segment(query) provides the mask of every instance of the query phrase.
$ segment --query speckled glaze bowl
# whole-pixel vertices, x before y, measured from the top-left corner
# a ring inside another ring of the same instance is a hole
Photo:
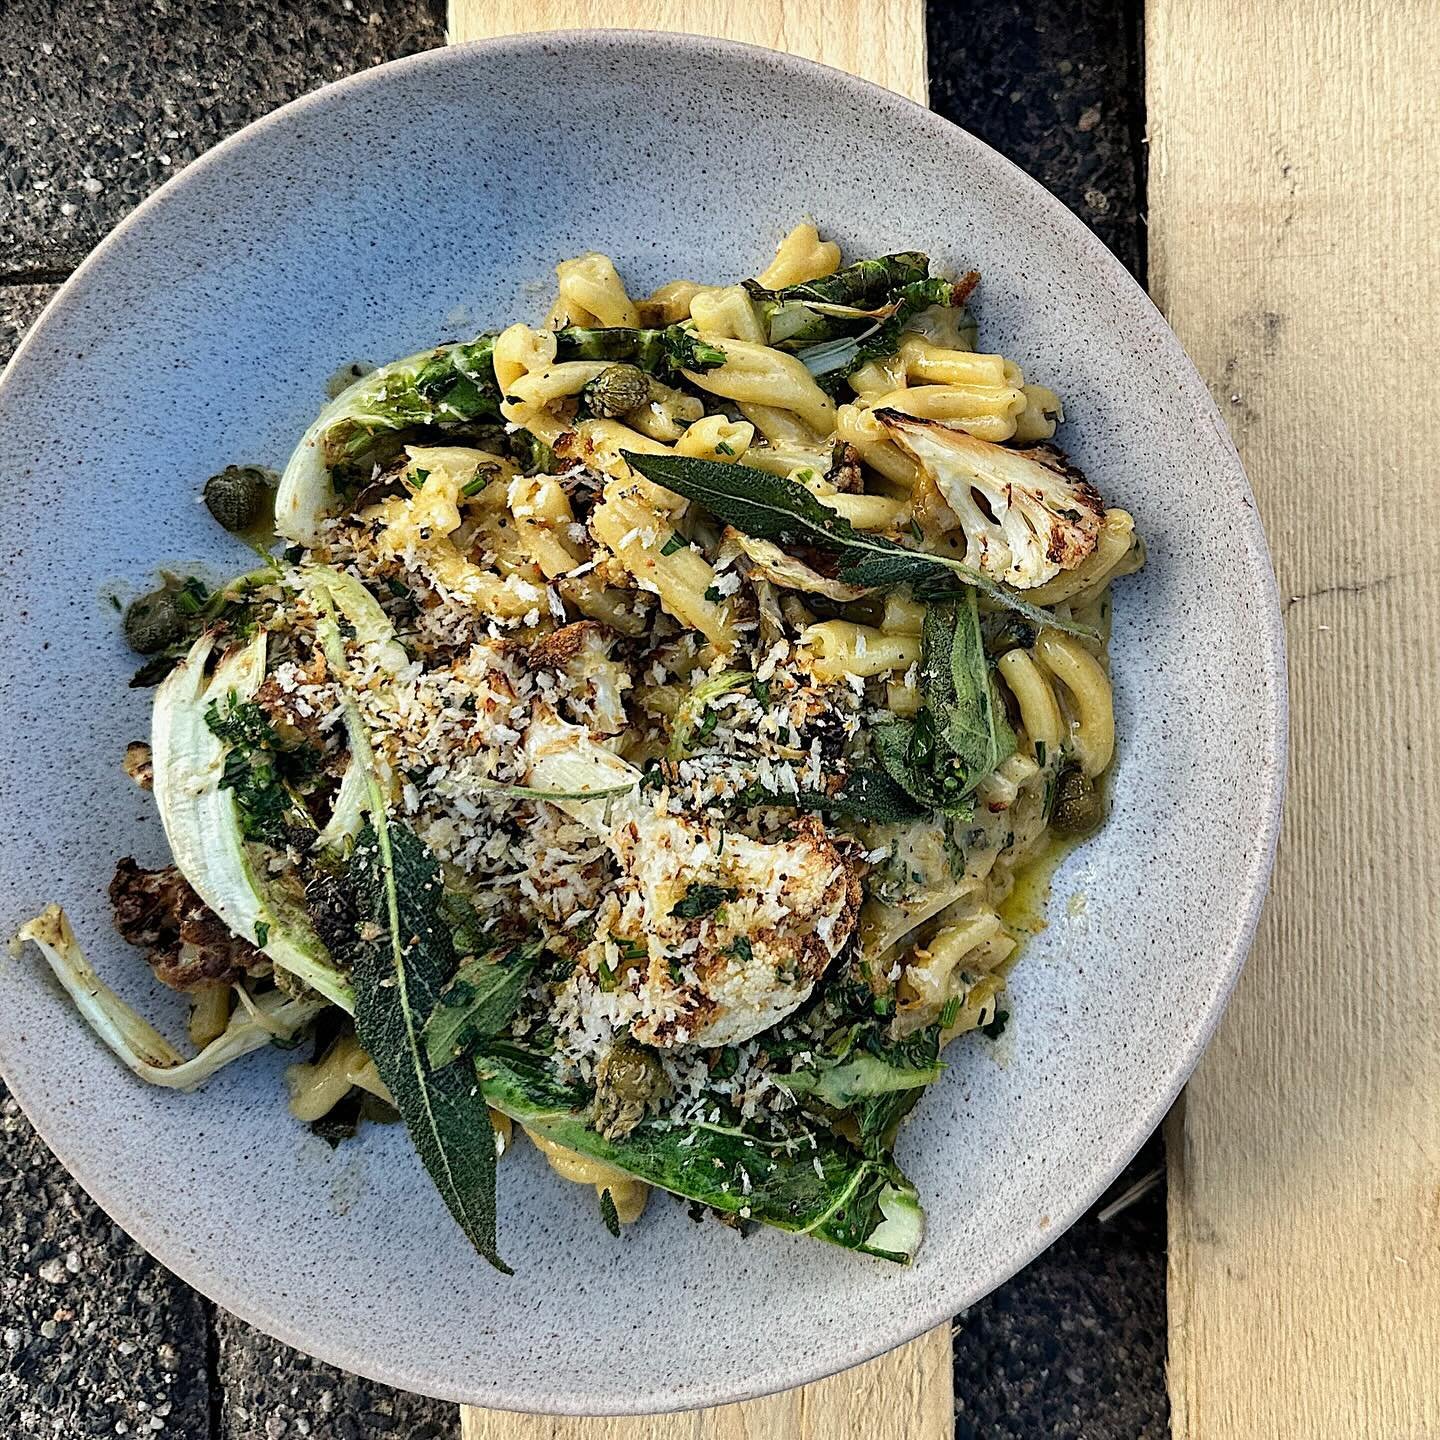
[[[743,1238],[658,1196],[644,1222],[617,1242],[597,1223],[593,1193],[558,1181],[528,1146],[501,1166],[501,1247],[518,1272],[504,1279],[468,1250],[400,1130],[374,1128],[334,1151],[286,1115],[279,1053],[251,1058],[191,1097],[144,1087],[95,1041],[33,956],[0,964],[0,1058],[6,1080],[49,1144],[108,1212],[181,1277],[257,1326],[332,1363],[417,1392],[516,1410],[621,1414],[732,1401],[817,1378],[906,1341],[976,1300],[1031,1259],[1093,1201],[1159,1121],[1202,1051],[1247,951],[1271,862],[1281,804],[1285,718],[1282,630],[1264,539],[1244,475],[1203,383],[1140,288],[1078,221],[1003,158],[920,107],[841,73],[760,50],[671,35],[569,33],[450,49],[390,64],[309,95],[225,142],[142,205],[81,267],[22,346],[0,388],[0,568],[0,926],[7,930],[52,898],[63,903],[100,971],[174,1030],[182,1012],[111,929],[104,889],[120,854],[157,864],[166,854],[153,806],[119,772],[124,742],[147,733],[149,693],[125,688],[131,664],[104,596],[200,558],[224,575],[247,561],[195,502],[202,479],[233,461],[280,465],[343,362],[386,359],[521,316],[538,320],[556,260],[603,249],[640,292],[673,275],[730,280],[754,272],[789,225],[808,213],[852,255],[922,248],[949,270],[981,269],[981,339],[1064,396],[1064,443],[1109,499],[1135,513],[1151,547],[1148,569],[1118,587],[1114,644],[1120,744],[1111,823],[1058,873],[1047,928],[1013,975],[1010,1031],[1001,1046],[962,1043],[900,1139],[899,1156],[927,1203],[930,1230],[909,1270],[772,1232]]]

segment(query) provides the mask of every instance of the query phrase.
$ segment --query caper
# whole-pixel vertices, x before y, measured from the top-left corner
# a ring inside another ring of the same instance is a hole
[[[139,655],[154,655],[180,640],[186,632],[187,620],[177,603],[177,590],[167,587],[138,597],[127,606],[122,617],[122,630],[127,644]]]
[[[262,518],[269,500],[271,484],[269,475],[263,470],[253,467],[232,465],[210,478],[204,486],[204,501],[211,514],[228,532],[239,533],[254,527]]]
[[[601,418],[619,418],[646,404],[650,396],[650,380],[643,370],[632,364],[621,363],[607,366],[586,387],[585,395],[592,413]]]
[[[644,1116],[650,1105],[666,1092],[668,1083],[658,1057],[651,1051],[626,1038],[616,1042],[602,1059],[596,1069],[596,1090],[591,1120],[599,1134],[610,1139],[618,1139],[631,1132]]]
[[[1057,778],[1050,823],[1055,832],[1063,836],[1078,837],[1091,833],[1101,822],[1103,809],[1100,796],[1091,782],[1077,766],[1070,765],[1061,770]]]

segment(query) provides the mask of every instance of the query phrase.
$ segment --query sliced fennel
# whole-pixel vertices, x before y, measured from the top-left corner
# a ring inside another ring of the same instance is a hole
[[[491,363],[488,336],[469,344],[449,345],[391,362],[354,383],[323,408],[302,437],[285,467],[276,496],[276,529],[280,535],[298,544],[313,545],[322,519],[334,508],[337,498],[331,475],[329,444],[334,437],[350,435],[362,443],[373,436],[421,425],[458,423],[483,417],[498,418],[499,397]]]
[[[202,899],[233,932],[255,943],[274,963],[349,1012],[354,1008],[350,987],[321,942],[300,905],[278,890],[242,834],[240,816],[233,794],[221,785],[226,747],[207,725],[206,712],[211,703],[234,695],[242,700],[252,697],[265,677],[266,635],[262,630],[248,643],[223,653],[211,676],[206,669],[217,643],[214,634],[202,635],[157,691],[152,724],[154,794],[175,864]]]
[[[27,942],[35,944],[92,1029],[135,1075],[150,1083],[167,1088],[189,1090],[200,1086],[228,1063],[277,1040],[292,1040],[329,1002],[289,997],[278,989],[237,1009],[223,1033],[188,1060],[99,977],[84,955],[62,908],[53,904],[20,928],[10,947],[16,952]]]

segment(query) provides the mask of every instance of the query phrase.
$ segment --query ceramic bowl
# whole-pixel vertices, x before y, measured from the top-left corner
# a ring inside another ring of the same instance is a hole
[[[501,1166],[502,1248],[518,1273],[504,1279],[470,1252],[398,1128],[376,1128],[333,1151],[285,1113],[281,1053],[253,1057],[190,1097],[144,1087],[99,1046],[31,954],[0,966],[0,1055],[6,1080],[45,1139],[106,1211],[185,1280],[263,1330],[337,1365],[418,1392],[516,1410],[620,1414],[731,1401],[811,1380],[906,1341],[972,1303],[1038,1254],[1100,1194],[1165,1113],[1209,1037],[1250,942],[1271,861],[1282,795],[1285,704],[1281,625],[1264,538],[1241,466],[1203,383],[1138,285],[1062,205],[990,149],[917,105],[841,73],[756,49],[673,35],[566,33],[436,51],[361,74],[301,99],[222,144],[149,199],[81,266],[22,345],[0,388],[1,544],[7,601],[0,611],[0,920],[7,929],[53,898],[63,903],[100,971],[174,1029],[183,1013],[112,930],[104,891],[117,856],[166,857],[154,808],[119,772],[124,743],[147,732],[150,693],[125,688],[132,665],[105,597],[142,588],[160,565],[242,569],[247,557],[195,503],[202,480],[229,462],[280,465],[344,362],[387,359],[518,317],[540,318],[556,260],[595,248],[610,254],[638,292],[676,274],[715,281],[752,274],[797,219],[813,215],[851,256],[921,248],[952,273],[978,267],[981,339],[1064,396],[1063,443],[1111,501],[1132,510],[1149,542],[1149,567],[1118,587],[1113,647],[1120,743],[1110,824],[1058,872],[1048,925],[1015,972],[1005,1041],[960,1043],[898,1144],[930,1215],[924,1248],[908,1270],[773,1232],[742,1237],[658,1196],[644,1222],[616,1242],[597,1221],[593,1192],[559,1182],[527,1146]]]

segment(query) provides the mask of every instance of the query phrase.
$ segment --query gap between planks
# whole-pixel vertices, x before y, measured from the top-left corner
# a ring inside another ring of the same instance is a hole
[[[683,1413],[626,1419],[571,1419],[462,1408],[462,1440],[949,1440],[954,1434],[951,1331],[948,1324],[887,1355],[829,1379],[757,1401]],[[923,102],[927,99],[924,0],[712,0],[708,3],[642,0],[450,0],[448,37],[452,43],[500,35],[572,28],[619,28],[686,31],[747,41],[842,68]]]

